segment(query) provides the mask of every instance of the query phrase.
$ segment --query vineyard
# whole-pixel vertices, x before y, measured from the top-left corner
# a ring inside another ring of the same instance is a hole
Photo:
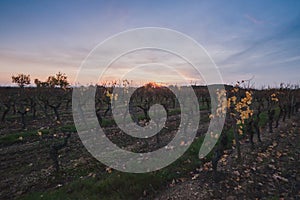
[[[151,82],[139,88],[132,87],[128,81],[115,82],[92,86],[96,92],[94,101],[97,119],[106,136],[120,148],[139,153],[151,151],[166,147],[175,136],[179,128],[183,111],[193,113],[186,118],[190,121],[195,114],[200,116],[196,137],[184,155],[167,167],[153,172],[141,174],[123,173],[106,166],[98,161],[87,151],[79,137],[73,120],[72,105],[72,95],[74,88],[70,87],[64,74],[59,73],[44,81],[35,80],[36,87],[28,87],[26,77],[13,77],[14,83],[20,83],[18,87],[0,87],[0,132],[1,164],[0,199],[257,199],[300,199],[299,151],[300,152],[299,130],[300,87],[283,83],[276,88],[254,89],[243,81],[232,86],[226,84],[224,90],[213,90],[214,94],[205,86],[191,86],[197,98],[198,109],[186,111],[171,90],[176,90],[179,95],[186,96],[186,86],[172,86],[168,87]],[[129,110],[121,113],[123,124],[127,123],[128,118],[141,127],[147,126],[153,121],[154,128],[159,125],[149,114],[150,107],[160,103],[166,112],[167,118],[163,128],[155,135],[144,139],[129,136],[119,128],[114,118],[112,110],[119,99],[132,93],[128,102]],[[218,141],[208,155],[200,159],[198,154],[211,120],[221,117],[226,118],[222,133],[208,133]],[[82,98],[76,109],[81,110],[89,99]],[[185,134],[189,134],[189,122],[183,127]],[[218,102],[214,108],[211,95],[215,95]]]

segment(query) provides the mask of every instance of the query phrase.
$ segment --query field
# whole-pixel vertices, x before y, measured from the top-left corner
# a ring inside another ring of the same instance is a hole
[[[300,143],[299,132],[300,128],[299,119],[300,90],[296,87],[285,87],[257,90],[243,87],[226,85],[224,91],[228,104],[214,107],[206,86],[192,86],[197,97],[199,110],[190,111],[201,115],[196,136],[184,155],[167,167],[153,172],[140,174],[120,172],[104,165],[93,157],[84,146],[77,133],[72,114],[72,88],[33,87],[15,88],[14,87],[0,88],[0,121],[0,171],[1,175],[0,188],[0,199],[256,199],[300,199],[300,184],[299,161]],[[130,151],[142,153],[163,148],[174,138],[178,130],[184,108],[180,104],[174,95],[164,86],[149,84],[138,89],[121,87],[117,88],[100,86],[96,86],[95,104],[96,116],[107,137],[121,148]],[[167,113],[167,120],[161,131],[154,136],[144,139],[129,136],[117,126],[111,111],[115,101],[131,89],[135,90],[130,100],[128,113],[123,113],[125,125],[128,115],[136,123],[142,127],[150,124],[149,108],[155,104],[162,104]],[[225,117],[225,124],[221,135],[217,136],[218,142],[205,158],[199,159],[198,154],[211,119],[217,118],[219,114]],[[119,97],[112,96],[113,88],[118,91]],[[188,124],[184,133],[189,134]],[[184,87],[178,90],[184,95]],[[219,98],[220,91],[214,91]],[[215,113],[212,108],[221,109]]]

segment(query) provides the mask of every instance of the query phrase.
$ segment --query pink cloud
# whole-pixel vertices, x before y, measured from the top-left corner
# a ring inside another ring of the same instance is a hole
[[[265,24],[265,21],[261,20],[259,20],[255,18],[254,17],[247,14],[244,15],[245,17],[246,18],[253,23],[258,25]]]

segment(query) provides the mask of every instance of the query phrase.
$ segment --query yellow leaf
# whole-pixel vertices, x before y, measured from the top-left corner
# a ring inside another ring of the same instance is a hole
[[[244,132],[240,129],[238,129],[238,132],[241,136],[243,133]]]
[[[112,173],[112,168],[107,167],[106,170],[109,174]]]
[[[234,146],[235,144],[236,146],[236,142],[234,138],[232,142]]]
[[[279,158],[281,157],[282,153],[278,151],[276,153],[276,157]]]

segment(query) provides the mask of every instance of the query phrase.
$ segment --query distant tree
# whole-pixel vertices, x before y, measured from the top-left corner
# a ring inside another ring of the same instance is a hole
[[[62,88],[67,88],[65,87],[69,86],[68,79],[67,81],[67,76],[64,74],[60,72],[57,74],[56,73],[56,78],[58,86],[60,86]]]
[[[49,85],[47,81],[45,82],[40,81],[39,79],[35,79],[34,82],[38,88],[41,87],[49,87]]]
[[[41,81],[36,78],[34,81],[34,82],[37,87],[41,87]]]
[[[55,87],[57,86],[61,88],[65,88],[70,85],[69,84],[67,78],[67,76],[63,73],[59,72],[54,76],[49,76],[46,82],[47,82],[50,87]]]
[[[37,87],[48,87],[55,88],[53,87],[67,88],[67,86],[71,85],[68,82],[67,77],[64,73],[59,72],[54,76],[49,76],[45,82],[40,81],[39,79],[35,79],[34,82],[35,83]]]
[[[49,76],[46,82],[47,82],[48,86],[52,88],[53,88],[58,85],[58,83],[57,79],[53,76]]]
[[[30,75],[20,74],[16,75],[18,76],[12,76],[12,83],[14,83],[18,84],[18,86],[22,88],[26,85],[29,85],[30,83]]]

